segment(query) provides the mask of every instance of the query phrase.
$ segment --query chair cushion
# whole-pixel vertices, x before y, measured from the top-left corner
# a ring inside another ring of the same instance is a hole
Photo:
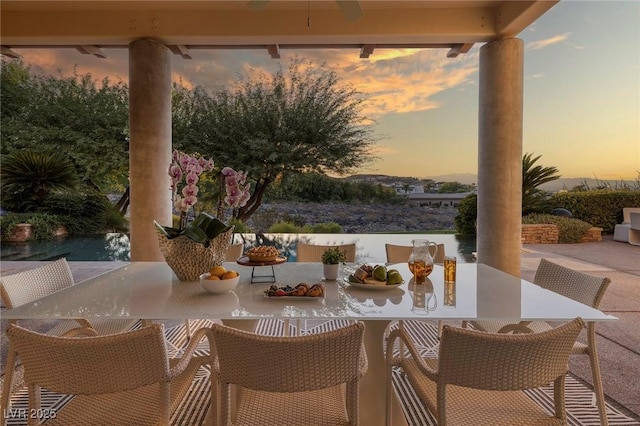
[[[614,234],[613,239],[616,241],[624,242],[628,242],[629,240],[629,232],[631,227],[630,223],[625,223],[621,224],[615,225],[614,230]]]

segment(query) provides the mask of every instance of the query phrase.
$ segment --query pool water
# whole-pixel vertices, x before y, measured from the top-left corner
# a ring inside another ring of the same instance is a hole
[[[291,261],[295,261],[297,241],[313,244],[329,245],[356,243],[356,263],[386,262],[385,243],[400,245],[411,245],[412,239],[427,239],[438,244],[444,244],[446,255],[450,256],[455,255],[460,263],[470,263],[475,261],[472,254],[476,249],[476,239],[474,235],[465,236],[450,234],[234,234],[234,243],[243,242],[246,248],[256,245],[275,245]],[[54,260],[64,257],[71,261],[130,261],[129,237],[125,234],[111,232],[110,234],[75,237],[52,241],[39,241],[20,243],[10,243],[2,242],[0,256],[0,260],[6,261],[25,260]]]

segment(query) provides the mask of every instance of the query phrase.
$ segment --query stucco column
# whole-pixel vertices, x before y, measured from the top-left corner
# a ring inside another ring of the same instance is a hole
[[[478,261],[519,277],[521,269],[521,225],[522,159],[523,97],[523,52],[524,48],[522,40],[514,38],[504,38],[486,44],[480,49],[479,112],[477,246]]]
[[[154,219],[164,225],[170,225],[172,217],[168,170],[171,156],[171,62],[169,50],[163,45],[151,40],[136,40],[129,44],[129,91],[130,137],[130,225],[131,261],[152,261],[163,260],[159,247],[153,224]]]

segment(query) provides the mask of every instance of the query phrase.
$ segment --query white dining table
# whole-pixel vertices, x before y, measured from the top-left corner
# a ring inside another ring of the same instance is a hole
[[[385,376],[384,337],[387,326],[393,320],[506,320],[515,322],[523,320],[565,321],[580,317],[587,321],[613,321],[618,318],[483,264],[457,264],[456,285],[445,284],[443,268],[437,264],[428,278],[424,288],[432,289],[431,310],[418,314],[414,312],[414,281],[406,264],[388,265],[400,272],[406,281],[396,288],[353,287],[345,279],[358,265],[344,265],[338,281],[323,281],[322,264],[292,262],[274,266],[276,286],[323,283],[326,295],[321,298],[288,298],[266,297],[264,292],[272,283],[251,283],[252,267],[225,262],[225,267],[240,272],[240,280],[235,290],[222,294],[207,293],[198,282],[180,282],[165,262],[132,262],[122,267],[3,313],[3,319],[121,318],[156,319],[219,319],[232,326],[249,330],[261,319],[360,320],[365,322],[365,345],[370,367],[361,382],[360,420],[363,425],[383,425],[385,418]],[[399,403],[396,399],[392,412],[394,425],[407,425]]]

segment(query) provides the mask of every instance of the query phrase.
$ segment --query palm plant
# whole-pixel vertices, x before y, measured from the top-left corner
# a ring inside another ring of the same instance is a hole
[[[547,167],[535,164],[541,157],[541,155],[534,157],[532,153],[527,153],[523,156],[522,173],[522,214],[525,215],[534,212],[539,212],[544,211],[546,202],[545,192],[538,187],[544,184],[559,179],[558,170],[555,166]]]
[[[56,191],[74,188],[77,182],[77,174],[74,166],[66,156],[57,152],[42,152],[27,150],[20,150],[9,154],[3,158],[0,174],[2,186],[3,201],[10,203],[12,208],[24,211],[30,211],[42,204],[52,191]]]

